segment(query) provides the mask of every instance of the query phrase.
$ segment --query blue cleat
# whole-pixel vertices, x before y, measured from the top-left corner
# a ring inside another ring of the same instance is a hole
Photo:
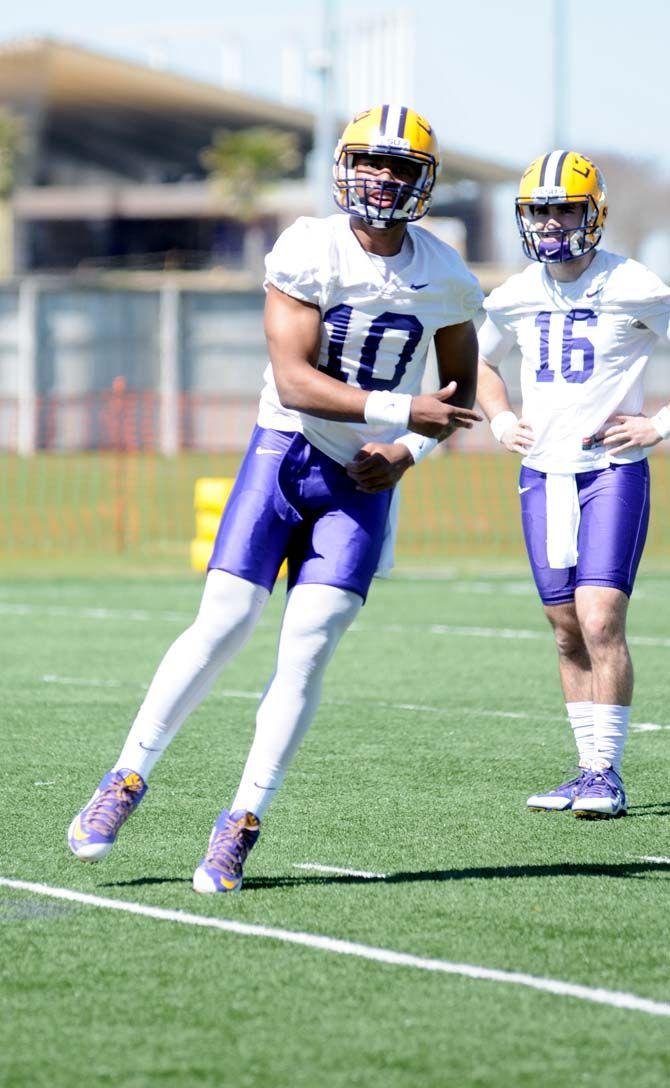
[[[574,800],[587,779],[593,772],[588,769],[579,767],[577,776],[563,783],[553,790],[543,794],[535,794],[528,798],[527,807],[534,811],[568,811],[572,809]]]
[[[143,798],[149,787],[140,775],[129,769],[108,772],[101,781],[92,798],[71,823],[68,832],[68,843],[71,850],[80,860],[94,862],[102,859],[110,852],[121,827]]]
[[[210,837],[207,853],[196,869],[193,879],[193,887],[196,892],[203,894],[240,891],[243,879],[243,866],[248,854],[255,844],[260,833],[260,820],[252,813],[241,809],[231,813],[224,809],[217,820]]]
[[[573,802],[572,811],[577,818],[606,819],[622,817],[627,814],[627,803],[623,783],[617,772],[610,765],[603,768],[590,771],[586,779],[582,782]]]

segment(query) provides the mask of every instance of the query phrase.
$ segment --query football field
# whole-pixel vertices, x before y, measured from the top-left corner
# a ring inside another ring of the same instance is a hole
[[[526,812],[526,795],[559,784],[575,764],[560,694],[552,640],[524,568],[505,576],[423,577],[406,572],[374,585],[370,600],[344,639],[327,674],[322,706],[250,855],[241,896],[197,897],[190,883],[218,810],[231,800],[252,735],[255,706],[272,666],[284,590],[278,586],[254,637],[181,732],[152,776],[148,795],[105,862],[89,867],[71,857],[66,845],[67,825],[114,760],[162,651],[193,617],[202,584],[196,576],[0,580],[4,683],[0,929],[1,949],[0,1084],[9,1088],[70,1086],[292,1088],[457,1088],[626,1084],[655,1088],[670,1081],[670,745],[668,575],[649,571],[640,575],[628,625],[637,684],[624,774],[630,805],[628,818],[607,823]]]

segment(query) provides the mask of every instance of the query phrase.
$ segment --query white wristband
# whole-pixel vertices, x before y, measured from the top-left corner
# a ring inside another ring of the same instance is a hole
[[[388,425],[397,424],[405,428],[408,426],[412,396],[408,394],[397,394],[385,391],[372,391],[367,398],[364,409],[364,416],[366,423],[374,425]]]
[[[425,458],[438,444],[437,440],[420,435],[414,432],[409,432],[394,440],[394,444],[402,444],[406,446],[416,465]]]
[[[503,434],[511,427],[517,425],[519,421],[515,413],[511,409],[497,413],[490,421],[491,430],[497,441],[501,443]]]
[[[664,406],[657,414],[650,418],[650,421],[658,432],[663,440],[670,436],[670,407]]]

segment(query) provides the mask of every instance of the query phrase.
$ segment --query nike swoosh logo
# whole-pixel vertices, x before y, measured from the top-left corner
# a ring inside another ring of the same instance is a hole
[[[585,292],[585,297],[591,298],[598,294],[602,291],[602,286],[599,286],[594,289],[590,291]]]
[[[425,283],[417,284],[411,283],[410,285],[411,289],[415,290],[419,290],[429,285],[429,281]]]
[[[254,781],[254,785],[256,788],[265,790],[270,791],[274,791],[278,788],[277,787],[265,786],[263,786]]]
[[[80,817],[78,817],[72,833],[72,837],[77,841],[81,841],[87,839],[87,834],[81,830]]]
[[[163,750],[161,749],[151,748],[146,746],[140,740],[139,745],[143,750],[150,752],[159,752]]]
[[[275,450],[257,447],[255,451],[257,455],[267,455],[282,456],[282,451],[275,451]]]
[[[518,491],[519,495],[521,495],[530,490],[531,490],[531,486],[528,486],[524,487],[518,487]]]

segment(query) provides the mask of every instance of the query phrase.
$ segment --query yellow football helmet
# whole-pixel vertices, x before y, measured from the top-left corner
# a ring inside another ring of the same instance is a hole
[[[603,176],[597,166],[585,156],[573,151],[556,150],[534,159],[522,176],[516,203],[516,219],[526,257],[545,263],[553,263],[575,259],[592,250],[600,241],[607,213],[607,190]],[[545,237],[533,224],[529,210],[538,206],[581,203],[584,208],[582,223],[576,228],[552,231]]]
[[[432,191],[440,168],[439,146],[434,132],[427,120],[406,106],[385,104],[358,113],[346,127],[335,149],[333,169],[333,194],[335,202],[341,209],[364,220],[372,226],[384,228],[402,221],[414,221],[423,217],[429,209]],[[414,182],[368,182],[355,175],[356,156],[361,154],[399,157],[416,163],[419,173]],[[389,202],[388,193],[394,194]]]

